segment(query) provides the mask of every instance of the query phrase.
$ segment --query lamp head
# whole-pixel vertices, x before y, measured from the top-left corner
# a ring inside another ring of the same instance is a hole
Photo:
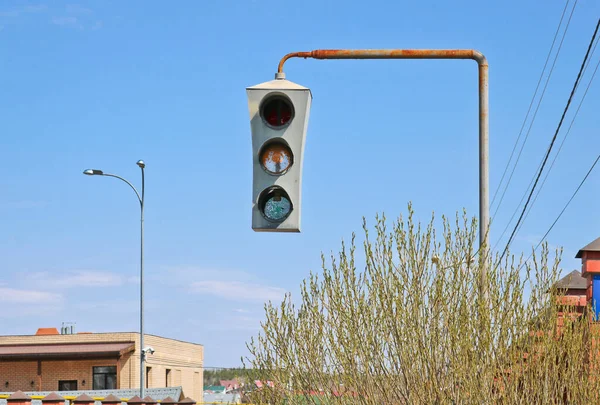
[[[88,169],[84,171],[83,174],[88,175],[103,175],[103,171],[101,170],[92,169]]]
[[[143,168],[141,169],[145,168],[145,164],[143,160],[139,160],[136,164],[141,168]]]

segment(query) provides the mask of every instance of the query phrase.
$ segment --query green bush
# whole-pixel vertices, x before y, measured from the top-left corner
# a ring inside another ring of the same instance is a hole
[[[310,274],[301,287],[301,302],[295,304],[289,294],[280,305],[267,304],[262,332],[247,344],[251,354],[245,361],[250,367],[251,380],[274,381],[274,388],[257,389],[248,395],[251,402],[277,404],[514,404],[597,403],[599,387],[587,362],[590,355],[590,324],[585,317],[566,318],[564,328],[557,330],[558,311],[574,312],[573,308],[557,308],[552,286],[558,280],[560,251],[550,263],[547,246],[527,264],[507,254],[502,262],[485,247],[478,249],[476,220],[458,214],[452,223],[443,217],[440,238],[434,227],[434,217],[425,227],[415,221],[410,205],[407,219],[400,217],[389,229],[385,217],[377,218],[373,231],[364,223],[363,255],[358,254],[354,234],[349,245],[342,242],[340,253],[323,260],[322,274]]]

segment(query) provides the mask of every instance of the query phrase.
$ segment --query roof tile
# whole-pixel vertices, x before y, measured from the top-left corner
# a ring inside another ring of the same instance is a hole
[[[560,289],[587,289],[587,279],[583,277],[579,271],[574,270],[568,274],[564,277],[556,282],[554,285],[555,288]]]
[[[600,251],[600,237],[599,237],[584,247],[579,250],[575,257],[576,258],[582,258],[583,252],[588,251]]]
[[[7,401],[31,401],[31,398],[19,390],[19,391],[14,392],[11,396],[7,398]]]
[[[72,402],[76,403],[81,402],[95,402],[95,400],[91,397],[88,395],[84,393],[75,398]]]
[[[59,395],[54,392],[53,392],[49,394],[42,399],[43,402],[63,402],[66,400],[61,396]]]

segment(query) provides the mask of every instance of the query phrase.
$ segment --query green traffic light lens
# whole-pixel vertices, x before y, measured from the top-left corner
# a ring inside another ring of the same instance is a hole
[[[266,201],[264,213],[266,217],[271,220],[276,221],[282,221],[288,216],[291,211],[291,204],[289,200],[284,197],[280,197],[277,201],[277,199],[273,197]]]
[[[267,220],[274,222],[281,222],[287,218],[293,209],[292,204],[288,195],[281,187],[275,186],[267,189],[262,192],[259,198],[259,203],[260,211]]]

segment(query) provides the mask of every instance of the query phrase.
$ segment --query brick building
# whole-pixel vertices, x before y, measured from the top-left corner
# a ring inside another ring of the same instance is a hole
[[[9,336],[0,336],[0,390],[11,391],[68,391],[139,388],[139,370],[140,358],[139,333],[122,332],[116,333],[60,333],[54,328],[40,328],[35,335]],[[203,349],[202,345],[152,335],[144,334],[145,345],[153,348],[155,353],[146,355],[146,388],[182,387],[183,395],[202,399],[203,371]]]

